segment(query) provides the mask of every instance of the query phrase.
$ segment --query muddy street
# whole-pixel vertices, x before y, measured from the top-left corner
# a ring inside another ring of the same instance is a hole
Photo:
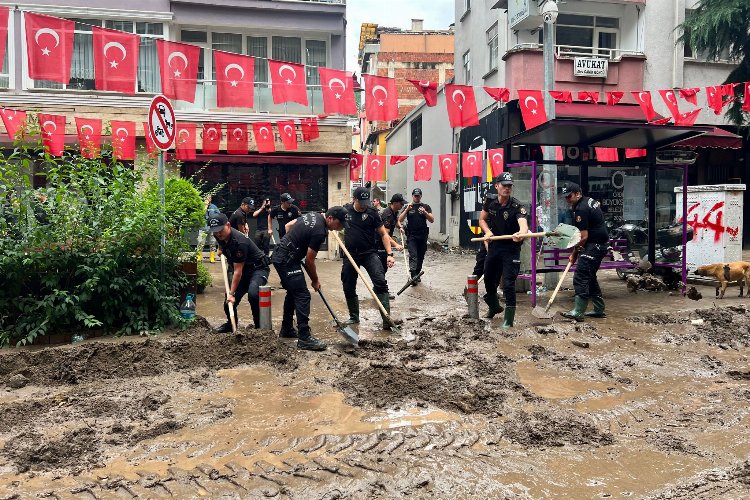
[[[98,339],[72,345],[0,352],[0,499],[20,498],[544,498],[747,498],[750,494],[750,366],[750,302],[731,288],[723,300],[714,300],[714,288],[697,287],[704,298],[697,302],[670,292],[631,291],[613,272],[600,273],[609,317],[577,324],[560,317],[542,321],[531,316],[530,296],[520,295],[516,326],[505,334],[499,327],[503,319],[469,320],[461,293],[473,256],[429,251],[424,281],[392,301],[393,316],[405,320],[400,336],[379,331],[380,318],[363,285],[358,285],[362,304],[361,343],[356,350],[341,341],[318,297],[313,297],[313,333],[330,344],[323,353],[298,351],[293,341],[280,341],[275,333],[248,329],[249,307],[242,303],[238,334],[212,334],[209,329],[224,321],[218,263],[212,267],[215,285],[197,299],[200,318],[189,330],[146,337]],[[339,277],[341,262],[318,263],[324,290],[341,318],[347,317]],[[280,325],[283,292],[272,272],[274,326]],[[407,279],[399,261],[387,274],[391,289],[397,291]],[[552,311],[571,307],[573,294],[569,277]]]

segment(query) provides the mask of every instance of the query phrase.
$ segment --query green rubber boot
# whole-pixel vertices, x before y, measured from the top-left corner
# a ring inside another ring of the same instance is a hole
[[[513,326],[516,310],[516,306],[506,306],[504,313],[504,320],[502,326],[502,330],[507,330]]]
[[[390,300],[389,293],[380,293],[382,294],[377,294],[377,296],[383,306],[385,310],[390,317]],[[391,324],[381,312],[382,322],[382,329],[387,331],[391,330]]]
[[[500,304],[499,297],[497,293],[493,294],[488,293],[483,296],[484,301],[488,306],[488,312],[484,316],[484,318],[490,319],[501,312],[503,312],[503,308]]]
[[[580,322],[584,321],[584,313],[587,307],[588,303],[588,299],[575,295],[575,306],[571,311],[567,312],[560,312],[561,316]]]
[[[601,296],[596,296],[591,298],[591,301],[593,305],[593,311],[584,313],[584,316],[588,317],[597,318],[606,318],[605,307],[605,302]]]
[[[352,298],[347,298],[346,301],[349,313],[349,319],[343,322],[348,325],[353,324],[358,324],[360,321],[360,317],[359,300],[357,296]]]

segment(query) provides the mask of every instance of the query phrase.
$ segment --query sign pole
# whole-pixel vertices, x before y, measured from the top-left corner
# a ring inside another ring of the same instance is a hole
[[[165,170],[164,151],[159,152],[157,171],[158,179],[158,186],[160,209],[160,230],[161,240],[160,244],[161,264],[161,273],[164,274],[164,259],[166,243],[165,222],[166,213],[165,190]]]

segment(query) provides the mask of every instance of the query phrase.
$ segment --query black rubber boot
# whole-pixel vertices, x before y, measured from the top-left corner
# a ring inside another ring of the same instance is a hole
[[[279,334],[279,338],[294,339],[298,338],[298,332],[293,326],[289,325],[284,325],[283,322]]]
[[[390,301],[388,293],[380,293],[382,294],[377,294],[377,296],[384,308],[390,317]],[[381,312],[382,322],[382,330],[390,330],[392,325]]]
[[[498,294],[486,294],[482,297],[489,308],[488,311],[484,316],[484,318],[491,319],[497,314],[503,312],[503,308],[500,304]]]
[[[343,322],[348,325],[353,324],[358,324],[360,321],[360,317],[359,300],[357,296],[352,298],[347,298],[346,301],[349,313],[349,319]]]
[[[580,322],[584,321],[584,313],[587,307],[588,303],[588,299],[576,295],[574,308],[568,312],[560,312],[561,316]]]
[[[221,325],[214,330],[215,333],[231,333],[232,331],[232,327],[230,322],[225,322],[225,323]]]
[[[298,339],[297,344],[297,348],[302,350],[321,351],[325,350],[327,348],[327,344],[319,340],[312,336],[307,337],[309,338],[303,339]]]
[[[507,330],[513,326],[516,310],[516,306],[506,306],[504,313],[504,320],[502,326],[502,330]]]
[[[588,317],[597,318],[606,318],[605,307],[605,302],[601,296],[590,297],[593,305],[593,311],[584,313],[584,316]]]

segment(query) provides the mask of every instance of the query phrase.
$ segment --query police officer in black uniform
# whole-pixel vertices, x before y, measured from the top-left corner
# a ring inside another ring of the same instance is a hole
[[[402,194],[397,193],[392,196],[387,207],[380,212],[381,219],[390,239],[392,248],[398,251],[402,251],[403,247],[398,242],[393,239],[393,235],[396,228],[400,226],[398,219],[398,215],[406,202]],[[376,234],[376,244],[379,259],[383,267],[385,273],[388,269],[387,261],[388,253],[384,246],[381,238]],[[391,300],[394,297],[390,296]]]
[[[561,192],[570,206],[573,217],[573,224],[580,230],[581,240],[568,259],[577,265],[573,281],[575,293],[575,306],[570,312],[561,312],[562,316],[579,321],[583,321],[585,316],[600,318],[606,317],[605,310],[605,305],[596,275],[603,258],[607,253],[609,238],[605,223],[604,216],[598,201],[583,195],[580,186],[575,183],[570,182],[563,185]],[[593,303],[594,308],[592,313],[585,313],[589,300]]]
[[[520,252],[523,241],[522,235],[528,232],[527,210],[517,198],[512,197],[513,178],[510,172],[504,172],[494,179],[494,186],[498,194],[497,199],[486,198],[480,217],[480,225],[485,234],[485,240],[489,241],[484,271],[486,292],[484,299],[489,308],[486,318],[490,318],[503,311],[499,301],[497,290],[501,276],[506,305],[502,328],[507,329],[513,326],[516,309],[516,294],[515,283],[520,270]],[[513,235],[513,239],[490,241],[492,235]]]
[[[390,314],[390,302],[387,283],[384,268],[377,256],[376,238],[380,239],[386,251],[386,267],[392,267],[395,262],[392,251],[390,238],[378,213],[372,206],[369,189],[363,187],[357,187],[354,192],[352,203],[344,206],[346,213],[345,234],[344,243],[357,266],[365,268],[372,282],[374,291],[387,313]],[[348,258],[343,260],[341,275],[344,293],[350,316],[347,322],[349,324],[359,323],[359,301],[356,291],[358,273]],[[383,329],[390,329],[390,325],[383,316]]]
[[[231,227],[237,230],[244,235],[248,235],[247,216],[252,212],[254,205],[254,199],[247,197],[242,200],[239,208],[233,212],[229,220]]]
[[[209,229],[215,236],[222,252],[233,265],[233,272],[229,294],[224,305],[227,322],[219,327],[216,331],[220,333],[231,332],[229,305],[231,304],[234,309],[235,318],[237,318],[237,305],[247,293],[251,308],[255,328],[260,328],[259,287],[267,283],[270,270],[270,261],[251,240],[237,230],[232,228],[225,214],[219,214],[209,218]]]
[[[475,259],[475,265],[471,274],[479,280],[484,274],[485,261],[487,254],[488,242],[484,241],[480,245],[477,251]],[[493,193],[487,192],[482,201],[483,207],[487,202],[487,200],[492,200],[497,199],[497,194]],[[463,295],[466,300],[467,299],[468,287],[465,285]],[[483,230],[477,237],[481,237],[485,236]]]
[[[298,338],[297,348],[318,351],[325,350],[327,345],[311,335],[309,322],[311,295],[307,287],[302,266],[304,265],[310,278],[313,289],[320,290],[320,283],[316,269],[315,258],[322,244],[326,239],[328,230],[337,231],[342,229],[347,213],[341,206],[329,208],[324,217],[321,213],[310,212],[295,220],[289,232],[285,234],[274,251],[271,260],[280,277],[282,287],[287,291],[283,307],[283,316],[280,334],[281,338]],[[296,310],[297,330],[293,328],[293,317]]]
[[[253,212],[253,218],[257,219],[257,225],[254,240],[255,244],[263,251],[265,255],[269,255],[271,236],[273,232],[271,214],[271,206],[270,199],[266,198],[258,209]]]
[[[427,249],[427,245],[429,230],[427,222],[434,223],[434,218],[430,206],[421,202],[422,196],[422,190],[416,187],[412,192],[413,201],[403,211],[399,217],[399,223],[403,223],[405,218],[407,222],[406,228],[407,240],[407,246],[409,254],[409,268],[412,279],[419,273],[422,269],[425,254]],[[420,279],[415,281],[411,284],[415,286]]]
[[[281,239],[286,235],[286,225],[291,221],[296,219],[301,216],[301,211],[293,202],[295,201],[289,193],[283,193],[280,198],[281,202],[279,206],[273,208],[271,212],[271,218],[277,221],[279,237]]]

